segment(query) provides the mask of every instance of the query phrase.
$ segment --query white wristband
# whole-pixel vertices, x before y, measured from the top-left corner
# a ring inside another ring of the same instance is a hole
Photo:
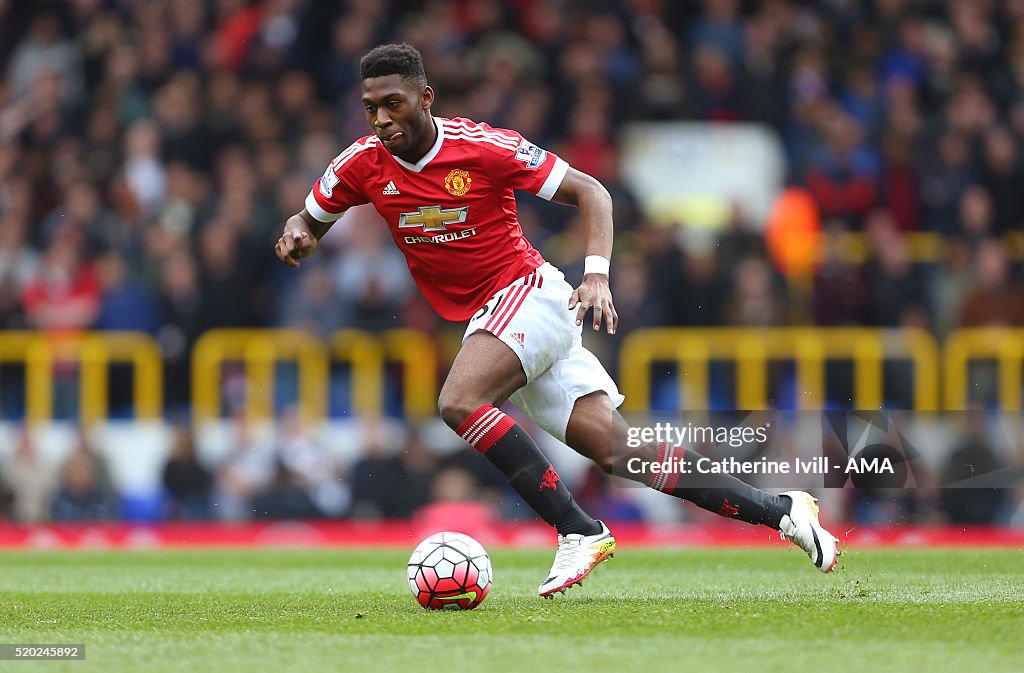
[[[604,257],[597,255],[589,255],[585,257],[584,266],[584,275],[593,273],[609,275],[610,260]]]

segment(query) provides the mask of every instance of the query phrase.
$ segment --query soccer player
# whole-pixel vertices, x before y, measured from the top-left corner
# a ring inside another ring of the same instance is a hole
[[[444,119],[431,115],[434,92],[427,81],[419,51],[406,44],[374,47],[360,62],[362,101],[371,132],[339,153],[306,198],[304,210],[288,218],[275,250],[279,259],[295,268],[349,207],[371,202],[385,220],[421,292],[444,319],[468,322],[463,342],[441,391],[438,405],[442,420],[500,469],[523,499],[558,532],[558,546],[552,568],[538,589],[545,598],[578,584],[616,549],[609,527],[584,513],[529,435],[499,408],[509,400],[547,431],[608,471],[623,474],[624,459],[638,455],[652,461],[681,457],[684,451],[651,444],[625,453],[614,437],[624,438],[628,426],[616,409],[624,399],[596,357],[581,345],[582,324],[591,310],[594,331],[604,322],[610,335],[615,333],[618,321],[608,282],[613,233],[611,196],[597,180],[568,166],[565,161],[510,130],[498,129],[462,118]],[[803,491],[774,496],[727,475],[703,475],[698,483],[687,474],[648,474],[647,485],[725,516],[773,527],[802,548],[821,571],[830,572],[838,555],[837,540],[819,524],[814,499]],[[516,216],[515,188],[578,208],[585,232],[584,279],[575,289],[524,237]]]

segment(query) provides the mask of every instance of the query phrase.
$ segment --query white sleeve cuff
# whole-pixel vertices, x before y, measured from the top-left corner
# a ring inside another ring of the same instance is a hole
[[[331,213],[323,209],[316,200],[312,190],[305,199],[305,207],[312,217],[321,222],[327,223],[336,221],[344,214],[344,210],[340,213]]]
[[[536,195],[548,201],[552,199],[564,178],[569,168],[568,163],[560,158],[556,158],[556,162],[544,183]]]

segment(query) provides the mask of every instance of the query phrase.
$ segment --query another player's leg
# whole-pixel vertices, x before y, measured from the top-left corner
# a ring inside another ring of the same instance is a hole
[[[573,559],[592,542],[601,540],[607,556],[615,545],[606,527],[583,512],[557,473],[528,434],[511,418],[498,408],[512,393],[526,384],[527,379],[517,355],[504,343],[490,333],[481,331],[468,336],[453,364],[439,398],[440,414],[446,423],[502,471],[518,494],[548,523],[558,530],[560,545],[554,566],[562,569],[542,583],[543,595],[566,589],[563,580],[575,577]]]
[[[638,457],[647,462],[661,462],[682,458],[684,454],[691,463],[702,457],[694,451],[654,444],[627,449],[624,441],[629,426],[604,392],[595,392],[576,400],[566,431],[566,443],[580,453],[592,459],[606,472],[640,481],[650,487],[673,496],[690,501],[702,508],[720,515],[774,528],[806,552],[816,567],[827,573],[834,568],[839,553],[838,540],[819,524],[816,500],[807,493],[795,491],[774,495],[754,487],[728,474],[698,474],[662,473],[635,476],[625,468],[629,458]]]

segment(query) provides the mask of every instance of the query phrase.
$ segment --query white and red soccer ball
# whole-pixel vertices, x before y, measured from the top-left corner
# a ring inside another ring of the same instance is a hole
[[[423,540],[414,550],[408,564],[408,581],[413,594],[422,607],[429,609],[473,609],[487,597],[492,581],[492,568],[488,554],[476,540],[464,534],[452,532],[438,532]]]

